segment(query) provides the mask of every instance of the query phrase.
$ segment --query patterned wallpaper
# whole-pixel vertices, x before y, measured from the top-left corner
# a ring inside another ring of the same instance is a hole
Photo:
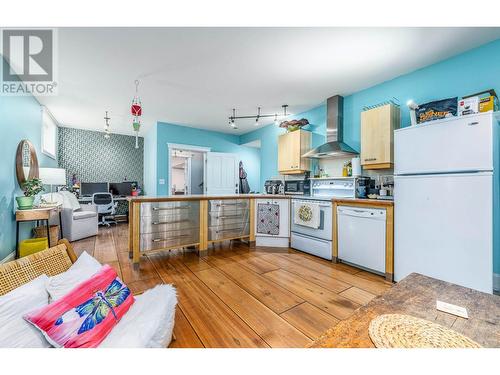
[[[76,173],[77,179],[82,182],[121,182],[125,180],[132,181],[138,181],[141,187],[143,184],[144,161],[143,156],[144,139],[139,136],[139,148],[135,150],[135,137],[126,135],[112,134],[109,139],[105,139],[102,132],[60,127],[58,134],[58,163],[60,168],[65,168],[69,185],[73,173]]]

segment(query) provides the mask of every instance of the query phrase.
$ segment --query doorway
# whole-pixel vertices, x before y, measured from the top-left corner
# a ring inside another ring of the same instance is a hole
[[[210,152],[210,148],[196,146],[168,143],[168,189],[169,195],[210,194],[231,194],[238,193],[239,189],[238,166],[238,155],[229,153]]]

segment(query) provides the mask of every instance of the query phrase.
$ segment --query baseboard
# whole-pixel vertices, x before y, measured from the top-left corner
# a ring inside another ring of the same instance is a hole
[[[280,247],[289,247],[289,238],[287,237],[280,237],[260,236],[256,236],[256,246]]]
[[[0,259],[0,264],[6,263],[15,259],[15,251],[13,251],[4,258],[1,261]]]
[[[500,294],[500,274],[494,273],[493,276],[493,290],[497,293],[495,294]]]

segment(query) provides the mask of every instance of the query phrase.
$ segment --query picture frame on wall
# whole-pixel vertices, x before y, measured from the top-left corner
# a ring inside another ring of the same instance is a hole
[[[41,143],[41,147],[42,153],[56,160],[57,146],[57,123],[45,107],[42,110],[42,122]]]

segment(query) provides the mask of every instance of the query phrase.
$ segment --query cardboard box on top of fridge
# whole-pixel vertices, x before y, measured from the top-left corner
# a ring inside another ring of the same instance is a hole
[[[484,113],[482,112],[494,111],[498,110],[498,98],[495,96],[486,96],[488,97],[481,98],[479,104],[479,112]]]
[[[459,102],[459,115],[465,115],[475,113],[481,113],[490,111],[494,111],[498,110],[498,98],[494,89],[490,89],[492,90],[488,90],[463,97]],[[476,106],[476,101],[477,103],[477,109]]]
[[[474,114],[479,112],[479,96],[474,96],[472,97],[464,98],[458,101],[458,108],[459,116],[465,115]]]

